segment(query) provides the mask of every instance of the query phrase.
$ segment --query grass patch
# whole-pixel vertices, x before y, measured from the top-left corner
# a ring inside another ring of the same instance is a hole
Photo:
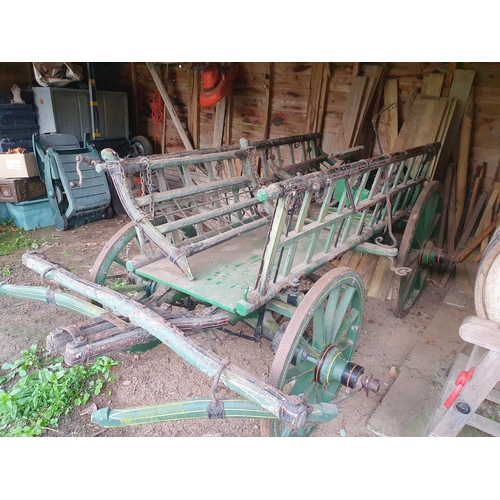
[[[70,413],[76,406],[85,405],[92,395],[99,395],[105,383],[111,383],[115,380],[110,373],[110,367],[119,363],[107,357],[98,357],[93,363],[83,366],[63,367],[63,358],[54,359],[51,355],[38,353],[37,346],[33,345],[29,350],[22,351],[22,356],[12,363],[5,363],[2,367],[7,373],[0,377],[0,437],[25,437],[40,436],[46,430],[54,430],[58,425],[60,416]]]
[[[38,249],[48,244],[52,240],[57,237],[53,235],[45,236],[38,240],[27,235],[27,232],[22,228],[15,227],[11,221],[3,225],[0,225],[0,256],[6,256],[18,249]]]

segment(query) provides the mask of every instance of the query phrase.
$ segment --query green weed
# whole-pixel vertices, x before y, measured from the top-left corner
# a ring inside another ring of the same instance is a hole
[[[2,370],[6,370],[7,374],[0,377],[0,437],[39,436],[47,429],[52,429],[58,425],[61,416],[70,412],[74,407],[86,404],[92,395],[99,395],[105,383],[112,383],[114,380],[110,373],[110,367],[119,363],[106,357],[99,357],[91,364],[83,366],[64,367],[62,358],[54,359],[47,355],[43,356],[37,352],[37,346],[33,345],[30,349],[22,352],[22,356],[12,363],[7,363],[2,366]],[[4,390],[1,388],[15,380],[14,384]]]

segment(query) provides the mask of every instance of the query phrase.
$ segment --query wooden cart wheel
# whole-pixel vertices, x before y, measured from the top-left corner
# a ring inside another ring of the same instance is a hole
[[[475,284],[474,295],[476,313],[478,317],[500,323],[500,227],[495,232],[484,253],[479,265]]]
[[[429,275],[430,269],[429,265],[423,264],[420,257],[425,246],[430,242],[435,243],[439,235],[440,225],[442,221],[443,202],[442,191],[442,186],[439,182],[431,181],[421,191],[412,210],[402,238],[396,263],[396,267],[404,267],[411,268],[411,272],[404,276],[394,275],[392,294],[393,311],[400,319],[407,314],[416,302],[424,288]]]
[[[129,273],[126,268],[126,262],[128,259],[128,252],[131,256],[139,252],[139,244],[134,224],[129,222],[116,233],[105,245],[98,256],[90,272],[90,280],[101,285],[107,284],[112,288],[112,283],[106,283],[107,277],[114,277],[125,276]]]
[[[293,395],[304,394],[310,403],[332,402],[341,385],[338,381],[327,384],[321,380],[317,381],[319,368],[328,368],[324,363],[326,353],[331,352],[338,359],[350,360],[354,351],[363,315],[364,301],[364,288],[361,278],[356,272],[344,267],[339,267],[327,273],[313,285],[295,311],[283,335],[269,374],[269,383],[288,394]],[[276,420],[266,420],[262,422],[262,434],[268,436],[305,436],[311,433],[315,427],[300,429],[294,432]],[[333,368],[334,363],[330,363],[328,367]]]

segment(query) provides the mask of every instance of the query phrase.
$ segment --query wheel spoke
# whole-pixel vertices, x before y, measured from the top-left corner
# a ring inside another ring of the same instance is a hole
[[[332,342],[334,344],[338,344],[339,341],[344,338],[345,334],[347,336],[349,331],[359,316],[359,312],[355,309],[352,309],[346,316],[343,321],[335,338]]]
[[[323,304],[319,304],[319,306],[314,310],[312,319],[313,323],[313,336],[312,343],[313,347],[321,351],[325,345],[325,313],[323,308]]]
[[[311,391],[311,390],[314,385],[314,380],[313,373],[310,375],[304,375],[298,379],[290,391],[290,395],[296,395],[303,394],[308,395]]]
[[[340,286],[339,288],[334,289],[330,295],[328,299],[327,308],[326,306],[324,321],[325,325],[332,325],[334,321],[336,311],[339,297],[340,293]],[[332,343],[332,332],[330,328],[326,333],[325,345]]]
[[[302,337],[299,340],[299,345],[306,353],[309,357],[315,358],[319,358],[319,353],[313,349],[313,348],[309,343],[307,340]]]
[[[293,380],[297,379],[307,374],[311,374],[311,379],[314,375],[314,372],[316,365],[310,361],[307,360],[303,362],[292,368],[287,372],[286,377],[284,383],[285,385]]]
[[[345,289],[342,298],[341,298],[335,314],[335,318],[328,336],[330,338],[335,338],[349,306],[354,295],[357,290],[353,287],[348,285]]]

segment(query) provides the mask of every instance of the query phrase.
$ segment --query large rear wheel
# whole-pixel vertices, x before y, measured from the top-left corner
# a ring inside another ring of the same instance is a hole
[[[396,264],[397,268],[405,267],[412,269],[409,273],[403,276],[396,275],[393,282],[392,299],[393,310],[396,315],[401,318],[405,316],[415,304],[423,290],[428,280],[432,263],[441,259],[441,252],[436,250],[434,246],[438,238],[443,212],[443,203],[442,186],[439,182],[433,181],[427,184],[420,193],[412,210],[402,238]]]

